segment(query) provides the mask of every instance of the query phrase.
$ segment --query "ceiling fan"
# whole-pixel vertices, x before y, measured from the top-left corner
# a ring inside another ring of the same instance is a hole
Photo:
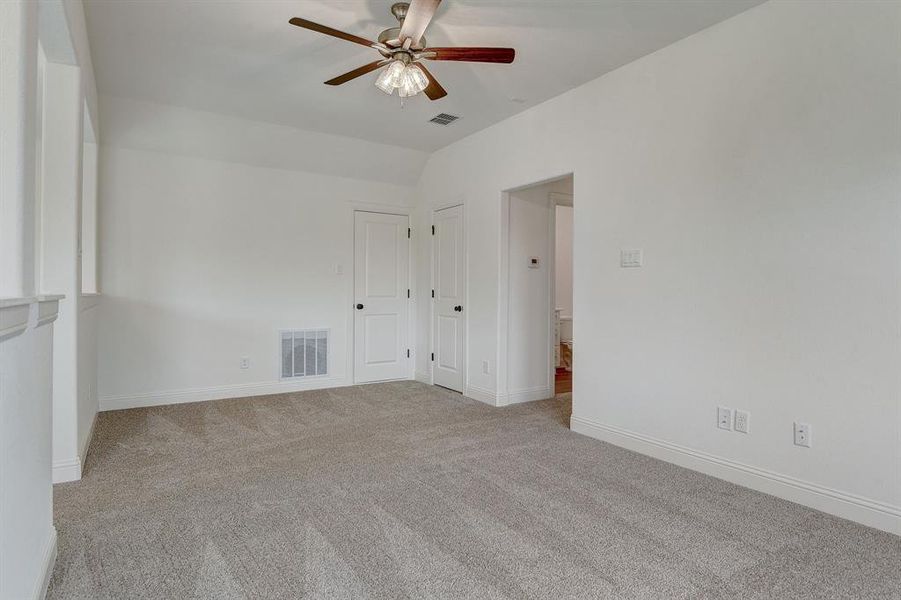
[[[379,52],[383,58],[324,82],[328,85],[340,85],[363,75],[387,66],[377,79],[374,85],[390,96],[396,88],[401,98],[411,97],[423,91],[430,100],[437,100],[448,94],[424,65],[421,60],[512,63],[515,56],[515,50],[511,48],[473,47],[428,47],[423,34],[433,17],[441,0],[412,0],[412,2],[399,2],[392,5],[390,11],[399,20],[399,26],[386,29],[379,34],[377,42],[296,17],[289,20],[290,24],[372,48]]]

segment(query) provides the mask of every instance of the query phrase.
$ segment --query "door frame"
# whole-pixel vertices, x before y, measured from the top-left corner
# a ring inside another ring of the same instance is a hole
[[[571,176],[575,181],[575,170],[571,170],[547,178],[503,190],[500,195],[500,233],[498,239],[498,313],[495,404],[499,407],[522,401],[517,398],[511,398],[508,376],[508,363],[510,295],[510,196],[517,191],[555,182]],[[547,317],[548,338],[551,342],[548,346],[547,365],[548,385],[553,392],[555,385],[555,374],[553,340],[554,312],[556,301],[556,272],[555,268],[556,224],[556,192],[550,192],[547,200],[549,236],[547,282],[549,309]]]
[[[571,206],[574,210],[574,194],[566,194],[558,192],[549,192],[549,199],[550,222],[549,231],[549,293],[551,318],[549,335],[551,340],[556,341],[554,334],[556,310],[556,249],[557,243],[556,234],[557,230],[556,221],[557,206]],[[556,396],[556,366],[555,355],[556,349],[551,347],[549,359],[550,385]],[[575,255],[574,250],[571,254],[573,264],[575,261]],[[564,204],[560,201],[568,200],[569,204]]]
[[[355,327],[356,310],[354,306],[355,294],[355,271],[356,267],[355,252],[355,221],[357,212],[363,212],[401,216],[406,216],[408,220],[408,227],[412,228],[412,218],[414,207],[378,203],[362,202],[351,202],[347,213],[349,237],[348,246],[348,256],[351,267],[344,272],[346,295],[346,347],[345,368],[347,385],[367,385],[368,383],[356,383],[355,354],[356,350]],[[413,379],[412,366],[414,362],[412,347],[415,340],[415,316],[412,304],[408,304],[407,324],[408,332],[408,345],[410,345],[411,357],[407,359],[407,377],[402,380]],[[408,289],[413,289],[413,250],[412,241],[409,237],[410,249],[408,253],[408,266],[407,279]]]
[[[463,277],[461,283],[463,287],[464,309],[462,315],[462,371],[463,378],[461,394],[466,395],[469,387],[467,362],[469,353],[468,314],[470,303],[468,282],[469,276],[468,225],[467,227],[465,202],[457,200],[442,204],[432,205],[429,220],[430,227],[435,227],[435,214],[439,211],[452,208],[459,207],[462,215],[463,235]],[[428,298],[429,304],[429,353],[435,353],[435,303],[433,298]],[[436,264],[437,256],[435,244],[435,236],[430,234],[431,238],[430,249],[430,289],[434,290],[436,278]],[[434,361],[428,360],[429,385],[434,385]]]

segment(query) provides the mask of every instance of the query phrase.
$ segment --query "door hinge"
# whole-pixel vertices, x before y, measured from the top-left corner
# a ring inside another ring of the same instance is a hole
[[[411,228],[408,227],[408,239],[411,238]]]
[[[411,291],[409,288],[407,291],[407,298],[409,299],[411,296]]]
[[[410,358],[410,349],[407,349],[407,358]]]
[[[431,231],[432,235],[435,235],[436,231],[435,225],[432,225],[431,227]]]
[[[435,298],[435,291],[433,288],[431,291],[431,297],[434,298]]]
[[[431,361],[434,361],[435,359],[435,357],[434,353],[431,353]]]

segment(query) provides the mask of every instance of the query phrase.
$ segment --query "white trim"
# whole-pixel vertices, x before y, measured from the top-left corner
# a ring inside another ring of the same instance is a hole
[[[416,206],[397,205],[367,202],[348,202],[353,212],[368,212],[384,214],[390,214],[409,217],[415,211]]]
[[[457,206],[461,206],[465,205],[465,194],[456,194],[452,199],[432,204],[431,207],[432,212],[434,212]]]
[[[509,306],[510,275],[509,268],[510,196],[510,192],[505,191],[501,193],[499,212],[500,229],[498,239],[498,294],[497,317],[497,344],[495,360],[496,399],[506,395],[508,384],[508,370]]]
[[[73,458],[54,461],[52,465],[52,483],[55,484],[81,480],[82,468],[82,462],[80,457],[77,456]]]
[[[547,326],[548,351],[547,364],[547,386],[551,392],[550,396],[554,395],[556,379],[556,352],[557,354],[555,331],[557,325],[556,320],[556,214],[557,203],[555,199],[555,192],[550,192],[548,196],[548,241],[547,254],[548,258],[547,297],[548,303]]]
[[[0,310],[20,306],[27,306],[31,304],[36,301],[36,297],[14,297],[10,298],[0,298]]]
[[[571,420],[572,431],[637,452],[759,491],[894,534],[901,535],[901,507],[891,505],[795,478],[790,476],[748,465],[616,427],[603,424],[588,418],[572,415]]]
[[[93,437],[98,416],[98,412],[95,412],[86,438],[82,443],[79,456],[81,464],[85,464],[89,448]]]
[[[550,342],[548,346],[548,375],[547,387],[533,388],[528,390],[508,391],[509,383],[508,349],[509,345],[510,283],[510,210],[511,194],[518,191],[551,183],[571,177],[575,180],[575,168],[534,182],[503,189],[500,194],[498,250],[497,354],[496,365],[497,406],[501,406],[551,397],[554,393],[555,379],[553,337],[555,298],[555,203],[557,198],[570,198],[568,194],[549,192],[548,201],[550,236],[548,254],[548,299],[549,303],[548,320],[548,334]]]
[[[574,195],[558,192],[549,192],[549,198],[552,203],[556,206],[557,205],[572,207],[574,202]]]
[[[57,530],[51,525],[50,533],[44,544],[41,556],[41,575],[36,581],[31,597],[35,600],[43,600],[46,596],[54,568],[57,555]]]
[[[485,403],[491,406],[497,406],[497,396],[494,391],[476,386],[472,384],[466,384],[463,394],[465,397]]]
[[[29,299],[20,303],[15,303],[8,301],[4,304],[0,304],[0,339],[14,336],[20,334],[27,328],[33,299]]]
[[[525,389],[512,391],[502,394],[497,394],[497,406],[503,406],[552,398],[554,394],[553,386],[546,385]]]
[[[153,392],[129,395],[100,397],[99,404],[100,411],[120,410],[134,408],[215,400],[277,394],[317,389],[323,389],[353,385],[346,377],[318,377],[305,381],[289,380],[243,384]]]
[[[36,327],[38,327],[55,321],[59,312],[59,300],[63,297],[59,296],[47,296],[38,299],[38,313]]]
[[[54,461],[52,465],[52,484],[72,482],[82,479],[83,469],[86,462],[87,455],[94,432],[98,416],[98,412],[95,412],[87,435],[83,441],[79,441],[80,446],[79,451],[79,455],[73,458]]]
[[[419,371],[418,370],[414,372],[414,380],[430,385],[432,384],[431,376],[431,372]]]

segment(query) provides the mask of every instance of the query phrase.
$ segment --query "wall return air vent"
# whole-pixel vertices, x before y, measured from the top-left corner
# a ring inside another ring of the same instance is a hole
[[[328,352],[329,330],[324,329],[316,330],[286,330],[280,332],[281,364],[281,379],[317,376],[323,376],[328,374]]]
[[[452,123],[460,118],[459,116],[452,115],[445,113],[441,113],[430,119],[430,122],[433,123],[444,126],[446,126]]]

